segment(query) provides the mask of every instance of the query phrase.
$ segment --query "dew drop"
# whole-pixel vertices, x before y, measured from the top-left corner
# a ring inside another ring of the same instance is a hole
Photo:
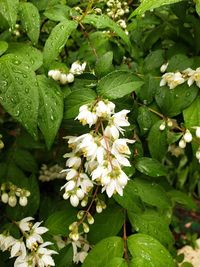
[[[29,88],[25,88],[25,93],[29,93]]]
[[[22,77],[27,78],[27,75],[25,74],[22,75],[24,76]]]
[[[51,117],[50,117],[52,121],[54,120],[54,116],[52,114]]]
[[[177,94],[174,96],[177,98],[180,96]]]
[[[20,113],[19,110],[17,110],[14,115],[17,116],[19,116]]]
[[[186,95],[188,98],[190,96],[190,92],[187,92]]]

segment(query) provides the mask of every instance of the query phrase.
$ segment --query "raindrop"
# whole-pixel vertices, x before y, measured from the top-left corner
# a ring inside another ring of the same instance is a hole
[[[180,96],[177,94],[174,96],[177,98]]]
[[[22,75],[24,76],[22,77],[27,78],[27,75],[25,74]]]
[[[30,110],[31,108],[31,106],[29,105],[27,105],[27,109]]]
[[[25,93],[29,93],[29,88],[25,88]]]
[[[186,96],[189,97],[191,93],[189,91],[188,93],[187,91]]]
[[[54,120],[54,116],[52,114],[51,117],[50,117],[52,121]]]
[[[32,59],[30,61],[32,65],[33,65],[35,61]]]
[[[64,29],[64,25],[62,25],[61,24],[60,29]]]
[[[5,78],[8,78],[8,75],[7,74],[3,74],[4,79]]]
[[[12,60],[13,64],[18,65],[21,63],[19,60],[13,60],[13,62]]]
[[[20,113],[19,110],[17,110],[14,115],[15,116],[19,116]]]
[[[18,81],[19,81],[19,77],[15,77],[15,80]]]

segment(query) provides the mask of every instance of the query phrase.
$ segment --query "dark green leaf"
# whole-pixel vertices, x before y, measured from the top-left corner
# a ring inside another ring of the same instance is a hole
[[[95,246],[90,252],[84,262],[82,266],[83,267],[103,267],[107,265],[113,257],[122,257],[123,255],[123,239],[119,237],[110,237],[102,240],[98,243]]]
[[[51,63],[53,61],[57,58],[59,54],[65,45],[69,37],[73,30],[75,30],[77,26],[77,23],[73,21],[65,20],[63,20],[63,21],[56,25],[51,32],[51,33],[47,40],[46,41],[44,48],[44,63],[47,68]]]
[[[65,100],[65,106],[64,119],[66,119],[75,118],[78,114],[80,106],[86,104],[91,103],[96,98],[96,94],[93,90],[83,88],[85,89],[73,91],[70,95],[69,94]]]
[[[29,151],[21,149],[16,149],[13,153],[13,158],[17,166],[18,165],[22,170],[32,172],[34,173],[37,172],[38,166],[37,168],[37,163],[34,157]]]
[[[195,100],[188,108],[183,111],[183,113],[185,125],[188,128],[194,126],[200,126],[200,96],[198,96]]]
[[[5,52],[8,48],[8,43],[4,41],[0,41],[0,56],[5,53]]]
[[[182,71],[190,67],[191,68],[193,64],[193,59],[191,58],[189,58],[185,55],[181,54],[178,54],[174,55],[174,56],[170,58],[168,67],[167,68],[167,72],[171,72]]]
[[[169,89],[169,87],[167,86],[157,87],[157,92],[155,98],[157,103],[161,110],[164,115],[171,117],[175,116],[179,114],[193,102],[196,97],[198,93],[199,89],[197,86],[193,85],[190,87],[185,83],[181,85],[180,85],[173,89]]]
[[[145,58],[144,63],[145,72],[146,70],[148,74],[149,71],[153,71],[157,68],[160,68],[164,61],[163,52],[163,50],[156,50],[152,52]]]
[[[133,258],[130,264],[130,267],[142,267],[146,266],[159,267],[175,267],[175,264],[170,254],[165,248],[164,246],[160,244],[157,240],[150,236],[143,234],[137,234],[130,236],[128,239],[128,247],[131,254]]]
[[[22,25],[22,26],[33,44],[37,44],[40,32],[40,17],[39,12],[36,6],[31,3],[20,3],[20,17]]]
[[[106,210],[101,213],[94,216],[95,222],[94,224],[90,226],[90,231],[88,235],[88,240],[93,244],[98,242],[102,239],[111,236],[117,235],[119,232],[123,224],[124,220],[124,216],[122,208],[119,208],[119,206],[111,206],[107,208],[106,209]]]
[[[27,129],[29,133],[35,137],[37,133],[37,122],[39,101],[38,92],[38,86],[35,74],[28,65],[23,62],[15,55],[9,54],[4,56],[0,58],[0,102],[5,109],[10,115],[21,123]]]
[[[189,210],[198,208],[197,207],[197,206],[195,202],[192,198],[193,197],[188,196],[186,193],[176,190],[172,190],[167,192],[168,195],[174,203],[177,203],[182,205],[186,207]]]
[[[113,70],[113,64],[112,66],[113,56],[113,52],[111,51],[109,51],[97,60],[95,68],[95,72],[98,77],[102,77],[109,73],[109,72]]]
[[[73,250],[71,244],[70,245],[65,247],[59,251],[59,254],[54,256],[55,264],[55,266],[62,267],[71,267],[73,266],[72,262],[73,258]]]
[[[54,140],[60,126],[62,120],[63,114],[63,97],[59,87],[53,80],[49,79],[44,76],[40,75],[42,76],[37,76],[37,78],[39,86],[39,93],[40,99],[39,110],[38,123],[39,127],[45,138],[45,141],[48,148],[50,148]]]
[[[160,161],[162,161],[163,158],[167,152],[168,147],[167,138],[167,129],[166,129],[162,131],[159,128],[163,121],[157,121],[152,127],[149,133],[148,138],[148,145],[150,152],[151,156],[156,159]]]
[[[141,172],[149,176],[156,177],[162,176],[166,176],[167,172],[166,168],[158,161],[154,159],[145,157],[141,157],[143,158],[138,158],[136,161],[136,166],[135,164],[136,169],[137,169]]]
[[[115,71],[110,73],[101,79],[97,87],[97,91],[99,95],[105,97],[105,98],[114,99],[120,98],[128,94],[129,94],[140,87],[143,83],[143,81],[137,77],[137,76],[130,72],[124,71]]]

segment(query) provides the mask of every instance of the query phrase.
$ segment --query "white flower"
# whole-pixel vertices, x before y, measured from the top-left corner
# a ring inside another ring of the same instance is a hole
[[[84,72],[86,66],[86,62],[85,62],[82,64],[81,65],[79,61],[75,61],[71,66],[70,71],[72,74],[80,75],[81,74]]]
[[[70,83],[72,83],[74,80],[74,75],[71,73],[67,74],[67,75],[66,79],[67,77],[67,82]]]
[[[164,63],[160,68],[160,72],[163,73],[165,72],[167,68],[169,63],[167,62],[168,63]]]
[[[79,203],[79,199],[76,194],[72,194],[70,197],[70,202],[73,207],[77,207]]]
[[[117,139],[119,138],[119,132],[116,126],[114,125],[110,125],[106,126],[106,127],[104,131],[105,136],[110,138]]]
[[[25,218],[18,222],[18,223],[20,230],[24,231],[22,232],[29,231],[30,231],[30,230],[32,226],[32,222],[29,222],[35,219],[32,217],[27,217]]]
[[[1,196],[1,201],[6,204],[7,202],[8,204],[9,197],[8,193],[4,192]]]
[[[168,85],[170,89],[174,89],[177,86],[185,82],[185,80],[180,72],[174,72],[176,73],[170,72],[169,73],[165,73],[162,77],[161,81],[160,82],[160,86],[163,86],[167,84]]]
[[[99,117],[105,117],[109,116],[114,113],[115,105],[115,104],[109,101],[110,102],[106,103],[105,102],[101,100],[99,101],[98,102],[95,107],[96,109],[96,115]]]
[[[10,252],[11,254],[10,258],[11,257],[12,258],[18,256],[22,257],[20,258],[25,258],[26,256],[26,247],[23,241],[21,240],[17,240],[13,241],[12,247]]]
[[[179,147],[184,149],[186,147],[186,143],[184,139],[181,139],[179,142]]]
[[[192,140],[192,135],[188,129],[186,129],[186,131],[184,135],[183,136],[184,141],[187,143],[191,142]]]
[[[73,262],[77,264],[80,262],[83,263],[85,259],[88,254],[89,248],[89,243],[88,245],[87,240],[80,236],[78,240],[74,241],[72,241],[73,255]],[[79,250],[81,251],[78,251]]]
[[[41,267],[39,266],[44,267],[55,266],[55,263],[51,255],[55,254],[59,254],[56,251],[52,250],[51,250],[45,247],[52,244],[51,242],[46,242],[40,245],[39,246],[37,250],[33,256],[33,262],[35,262],[36,266]]]
[[[54,70],[51,76],[54,80],[58,81],[60,78],[61,72],[58,70]]]
[[[33,248],[37,242],[39,243],[43,243],[43,238],[40,236],[49,230],[45,227],[40,227],[40,224],[43,222],[36,222],[32,227],[30,233],[31,234],[27,237],[26,242],[26,244],[27,248],[32,249],[33,249]]]
[[[71,168],[72,167],[76,169],[78,169],[80,167],[81,163],[81,158],[76,156],[73,156],[71,157],[67,160],[66,165],[67,166]]]
[[[200,127],[196,127],[196,137],[199,138],[200,138]]]
[[[59,81],[60,79],[60,83],[64,85],[65,84],[68,82],[68,79],[66,74],[62,73],[60,75]]]
[[[82,173],[80,173],[77,181],[77,186],[82,188],[80,189],[86,194],[90,191],[93,186],[93,183],[92,182],[87,175],[88,174]]]
[[[194,82],[195,81],[197,86],[200,88],[200,67],[195,70],[195,71],[191,69],[187,69],[184,71],[188,73],[187,74],[189,77],[188,82],[187,82],[190,87]]]
[[[15,207],[17,203],[17,199],[15,195],[11,195],[8,200],[8,202],[9,206],[14,207]]]
[[[200,150],[199,148],[196,152],[196,157],[199,161],[200,159]]]
[[[12,245],[14,241],[15,243],[16,239],[11,236],[7,236],[1,235],[0,242],[0,247],[2,251],[5,251],[8,250]]]
[[[84,125],[88,124],[89,126],[90,127],[96,123],[98,118],[96,114],[95,113],[90,111],[88,105],[82,105],[79,109],[79,113],[77,117],[74,119],[78,119],[82,124],[83,125]]]

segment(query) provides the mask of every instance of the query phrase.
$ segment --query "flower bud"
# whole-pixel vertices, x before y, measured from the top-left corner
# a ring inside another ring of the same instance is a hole
[[[60,76],[60,83],[64,85],[65,84],[69,81],[68,80],[67,75],[62,73]]]
[[[67,77],[67,82],[70,83],[72,83],[74,80],[74,75],[72,73],[68,73],[70,74],[67,74],[66,79]]]
[[[51,77],[53,76],[54,72],[54,70],[49,70],[48,72],[48,76]]]
[[[78,241],[79,237],[79,233],[77,232],[73,233],[70,233],[69,236],[73,241]]]
[[[84,198],[81,202],[81,206],[84,207],[86,207],[88,203],[88,197],[84,197]]]
[[[86,233],[88,233],[90,229],[89,230],[89,226],[85,223],[83,222],[82,226],[83,224],[83,231]]]
[[[23,196],[19,198],[19,204],[22,206],[26,206],[28,202],[28,200],[26,196]]]
[[[77,215],[77,217],[80,221],[82,219],[85,213],[83,210],[80,210]]]
[[[97,213],[101,213],[103,210],[102,206],[98,203],[96,206],[96,211]]]
[[[165,72],[167,68],[169,63],[168,62],[164,64],[160,67],[160,72],[163,73]]]
[[[168,127],[172,127],[173,125],[173,121],[169,119],[168,118],[167,123]]]
[[[79,199],[74,193],[72,196],[71,194],[70,201],[70,202],[73,207],[77,207],[79,203]]]
[[[200,127],[197,127],[196,130],[196,137],[199,138],[200,138]]]
[[[5,191],[1,196],[1,199],[3,203],[8,203],[9,196],[8,195]]]
[[[69,225],[69,230],[72,231],[78,231],[77,222],[76,221],[74,222],[73,223]]]
[[[94,223],[94,219],[92,215],[89,213],[87,215],[87,220],[89,224],[93,224]]]
[[[17,203],[17,199],[15,195],[11,195],[8,200],[8,202],[9,206],[14,207],[15,207]]]
[[[200,159],[200,150],[197,150],[196,155],[196,157],[199,161]]]
[[[52,73],[52,78],[57,81],[61,78],[60,77],[61,74],[59,70],[54,70],[53,75]]]
[[[192,135],[188,129],[187,129],[184,135],[183,136],[184,141],[187,143],[188,143],[192,141]]]
[[[164,121],[159,127],[159,128],[162,132],[165,128],[166,126]]]
[[[2,140],[0,140],[0,149],[3,149],[4,148],[4,144]]]
[[[84,194],[83,190],[79,188],[76,192],[76,196],[80,199],[79,200],[83,199],[85,194]]]
[[[186,147],[186,143],[184,139],[181,139],[179,142],[179,147],[184,149]]]

